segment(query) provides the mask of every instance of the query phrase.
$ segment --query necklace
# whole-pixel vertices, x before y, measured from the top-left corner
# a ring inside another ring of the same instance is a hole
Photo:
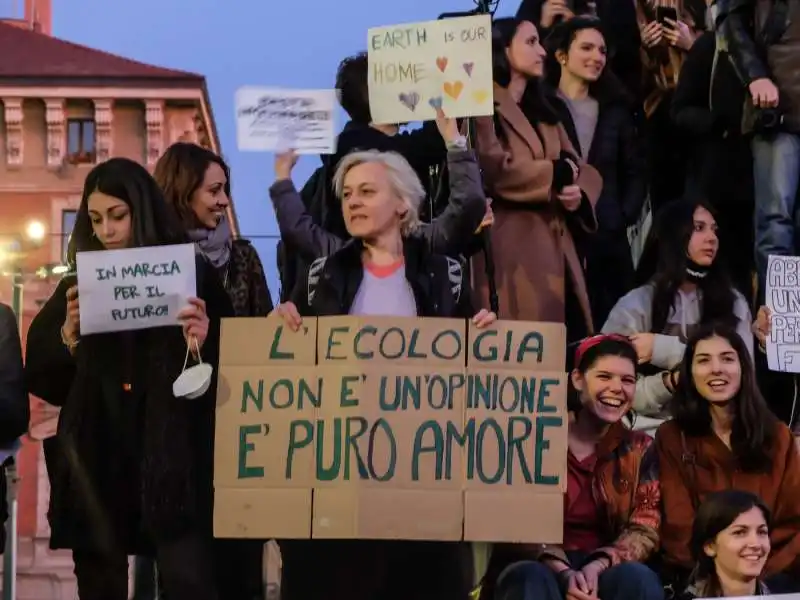
[[[230,262],[225,268],[223,274],[223,285],[224,289],[228,290],[228,285],[230,270]]]

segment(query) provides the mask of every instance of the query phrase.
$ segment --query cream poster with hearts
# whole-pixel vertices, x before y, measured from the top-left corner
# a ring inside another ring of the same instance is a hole
[[[435,119],[436,107],[441,107],[449,118],[493,115],[491,36],[491,20],[488,14],[442,20],[375,28],[368,30],[369,82],[369,99],[373,122],[380,124],[391,124]]]

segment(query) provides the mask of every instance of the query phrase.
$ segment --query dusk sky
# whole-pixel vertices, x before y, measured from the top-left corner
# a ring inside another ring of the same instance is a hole
[[[277,232],[267,190],[273,179],[272,154],[237,151],[235,137],[234,96],[236,89],[244,85],[296,88],[332,88],[338,63],[344,56],[366,49],[366,35],[369,27],[435,19],[442,12],[472,10],[472,0],[293,0],[286,2],[271,0],[239,0],[232,2],[217,0],[138,0],[131,2],[100,0],[53,0],[53,28],[55,36],[144,62],[203,74],[207,79],[224,156],[231,166],[233,193],[242,233],[256,245],[266,269],[273,297],[277,297],[278,283],[274,251]],[[317,156],[301,159],[294,182],[301,185],[320,162]],[[516,11],[519,0],[501,0],[498,15],[507,15]],[[344,126],[344,113],[339,115],[337,127]]]

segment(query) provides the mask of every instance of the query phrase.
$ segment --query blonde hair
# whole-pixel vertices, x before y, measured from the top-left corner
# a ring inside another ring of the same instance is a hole
[[[405,236],[411,234],[420,227],[419,208],[426,195],[425,190],[416,173],[405,158],[396,152],[382,152],[375,150],[368,150],[349,153],[339,163],[333,178],[334,191],[339,199],[343,199],[344,180],[346,175],[352,168],[364,164],[379,164],[383,166],[387,174],[392,191],[402,200],[407,210],[401,218],[401,233]]]

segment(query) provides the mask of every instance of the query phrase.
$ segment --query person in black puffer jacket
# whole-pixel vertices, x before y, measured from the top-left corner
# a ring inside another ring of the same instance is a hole
[[[296,286],[290,300],[275,309],[291,329],[299,328],[304,317],[344,315],[376,315],[403,317],[471,318],[478,328],[496,320],[496,314],[483,310],[474,314],[460,261],[434,253],[420,231],[418,211],[425,190],[407,161],[398,154],[368,151],[349,154],[341,161],[334,177],[334,191],[342,200],[343,215],[351,240],[315,260]],[[422,542],[371,540],[315,540],[280,540],[283,566],[281,587],[283,600],[326,600],[330,598],[354,600],[468,600],[472,579],[470,544],[457,542]],[[276,157],[275,173],[279,179],[270,189],[273,198],[298,194],[289,177],[296,157],[290,153]],[[452,178],[451,186],[479,186],[470,193],[482,194],[479,178]],[[313,576],[309,576],[309,565],[313,566]]]

